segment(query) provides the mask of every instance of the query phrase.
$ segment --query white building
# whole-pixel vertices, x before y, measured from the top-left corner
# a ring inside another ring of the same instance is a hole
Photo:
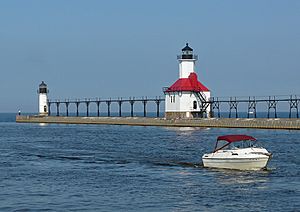
[[[49,111],[48,106],[48,99],[47,95],[49,91],[48,92],[47,86],[44,82],[43,80],[42,82],[39,86],[38,95],[39,93],[39,115],[47,116]]]
[[[198,81],[197,75],[195,72],[195,63],[197,59],[197,55],[193,55],[193,49],[187,45],[182,49],[182,54],[178,56],[179,66],[179,78],[173,85],[169,87],[164,90],[165,96],[165,115],[166,119],[179,118],[210,117],[211,111],[211,106],[209,103],[210,96],[210,92],[208,88]]]

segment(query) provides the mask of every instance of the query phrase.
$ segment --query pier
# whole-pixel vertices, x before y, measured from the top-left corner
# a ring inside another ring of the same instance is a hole
[[[211,113],[215,116],[211,118],[184,118],[168,119],[160,116],[160,104],[166,100],[161,97],[149,98],[145,97],[139,98],[131,97],[127,98],[107,99],[102,99],[98,98],[92,99],[87,98],[83,99],[67,100],[48,100],[48,115],[20,116],[19,114],[16,118],[16,122],[23,123],[45,123],[68,124],[95,124],[118,125],[153,126],[176,127],[195,127],[218,128],[243,128],[274,129],[300,130],[299,107],[300,100],[298,95],[291,95],[289,96],[246,97],[212,97],[206,103],[211,105]],[[147,104],[150,102],[155,103],[156,113],[156,117],[148,117]],[[142,104],[143,110],[140,117],[136,117],[134,107],[137,103]],[[130,108],[130,112],[128,116],[124,116],[122,109],[123,104],[129,104]],[[84,116],[80,116],[79,105],[85,105],[86,112]],[[118,112],[112,116],[111,109],[112,104],[118,105]],[[278,109],[280,103],[281,110],[284,110],[288,117],[280,117]],[[100,104],[105,104],[108,110],[100,115]],[[74,104],[77,110],[72,112],[72,117],[69,108],[70,104]],[[90,105],[95,103],[97,111],[90,111]],[[65,105],[65,114],[62,116],[60,109],[61,105]],[[265,113],[265,117],[258,117],[258,110]],[[52,104],[56,109],[56,113],[52,114],[50,109]],[[239,117],[240,113],[244,113],[244,117]],[[261,108],[265,108],[265,111],[261,111]],[[224,112],[228,116],[224,118]],[[92,112],[94,116],[90,116]],[[105,117],[102,116],[104,113]]]
[[[151,126],[174,127],[194,127],[217,128],[245,128],[268,129],[275,129],[296,130],[300,130],[300,119],[279,119],[253,118],[249,119],[229,118],[192,119],[175,119],[169,120],[164,118],[134,117],[73,117],[41,116],[16,116],[16,122],[23,123],[44,123],[67,124],[93,124],[116,125],[123,125],[146,126]]]

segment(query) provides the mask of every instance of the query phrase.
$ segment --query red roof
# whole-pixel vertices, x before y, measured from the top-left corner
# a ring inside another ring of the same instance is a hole
[[[197,76],[197,74],[193,72],[192,74],[191,72],[188,78],[181,78],[176,81],[172,86],[168,88],[165,92],[171,92],[186,91],[205,92],[210,90],[202,84],[202,83],[198,81]]]
[[[226,135],[224,136],[219,136],[217,139],[217,141],[222,140],[224,140],[230,143],[233,142],[241,141],[245,140],[249,140],[254,141],[256,140],[254,137],[245,135]]]

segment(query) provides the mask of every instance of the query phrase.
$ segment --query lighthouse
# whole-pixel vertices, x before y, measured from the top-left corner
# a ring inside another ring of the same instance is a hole
[[[49,91],[48,92],[47,86],[44,82],[43,80],[39,86],[38,92],[39,96],[39,115],[46,116],[48,115],[48,110],[49,112],[48,105],[48,99],[47,95]]]
[[[180,118],[185,118],[210,117],[211,111],[211,106],[209,102],[210,98],[210,90],[200,82],[198,81],[198,77],[195,71],[195,64],[199,56],[193,54],[193,49],[187,44],[182,50],[181,55],[178,55],[177,58],[179,62],[179,79],[172,85],[164,89],[165,99],[165,116],[167,119]]]

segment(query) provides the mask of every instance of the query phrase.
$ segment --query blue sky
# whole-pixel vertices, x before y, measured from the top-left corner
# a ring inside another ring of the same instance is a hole
[[[196,70],[200,81],[210,89],[213,96],[230,96],[300,94],[299,80],[300,76],[300,1],[253,0],[249,1],[206,1],[194,0],[186,1],[168,0],[162,1],[114,0],[110,1],[90,0],[51,0],[45,1],[35,0],[2,0],[0,4],[0,112],[16,112],[20,107],[23,111],[32,112],[37,111],[37,86],[43,79],[49,86],[51,99],[64,98],[149,96],[163,95],[162,87],[171,85],[178,77],[178,64],[176,56],[187,41],[199,56]]]

